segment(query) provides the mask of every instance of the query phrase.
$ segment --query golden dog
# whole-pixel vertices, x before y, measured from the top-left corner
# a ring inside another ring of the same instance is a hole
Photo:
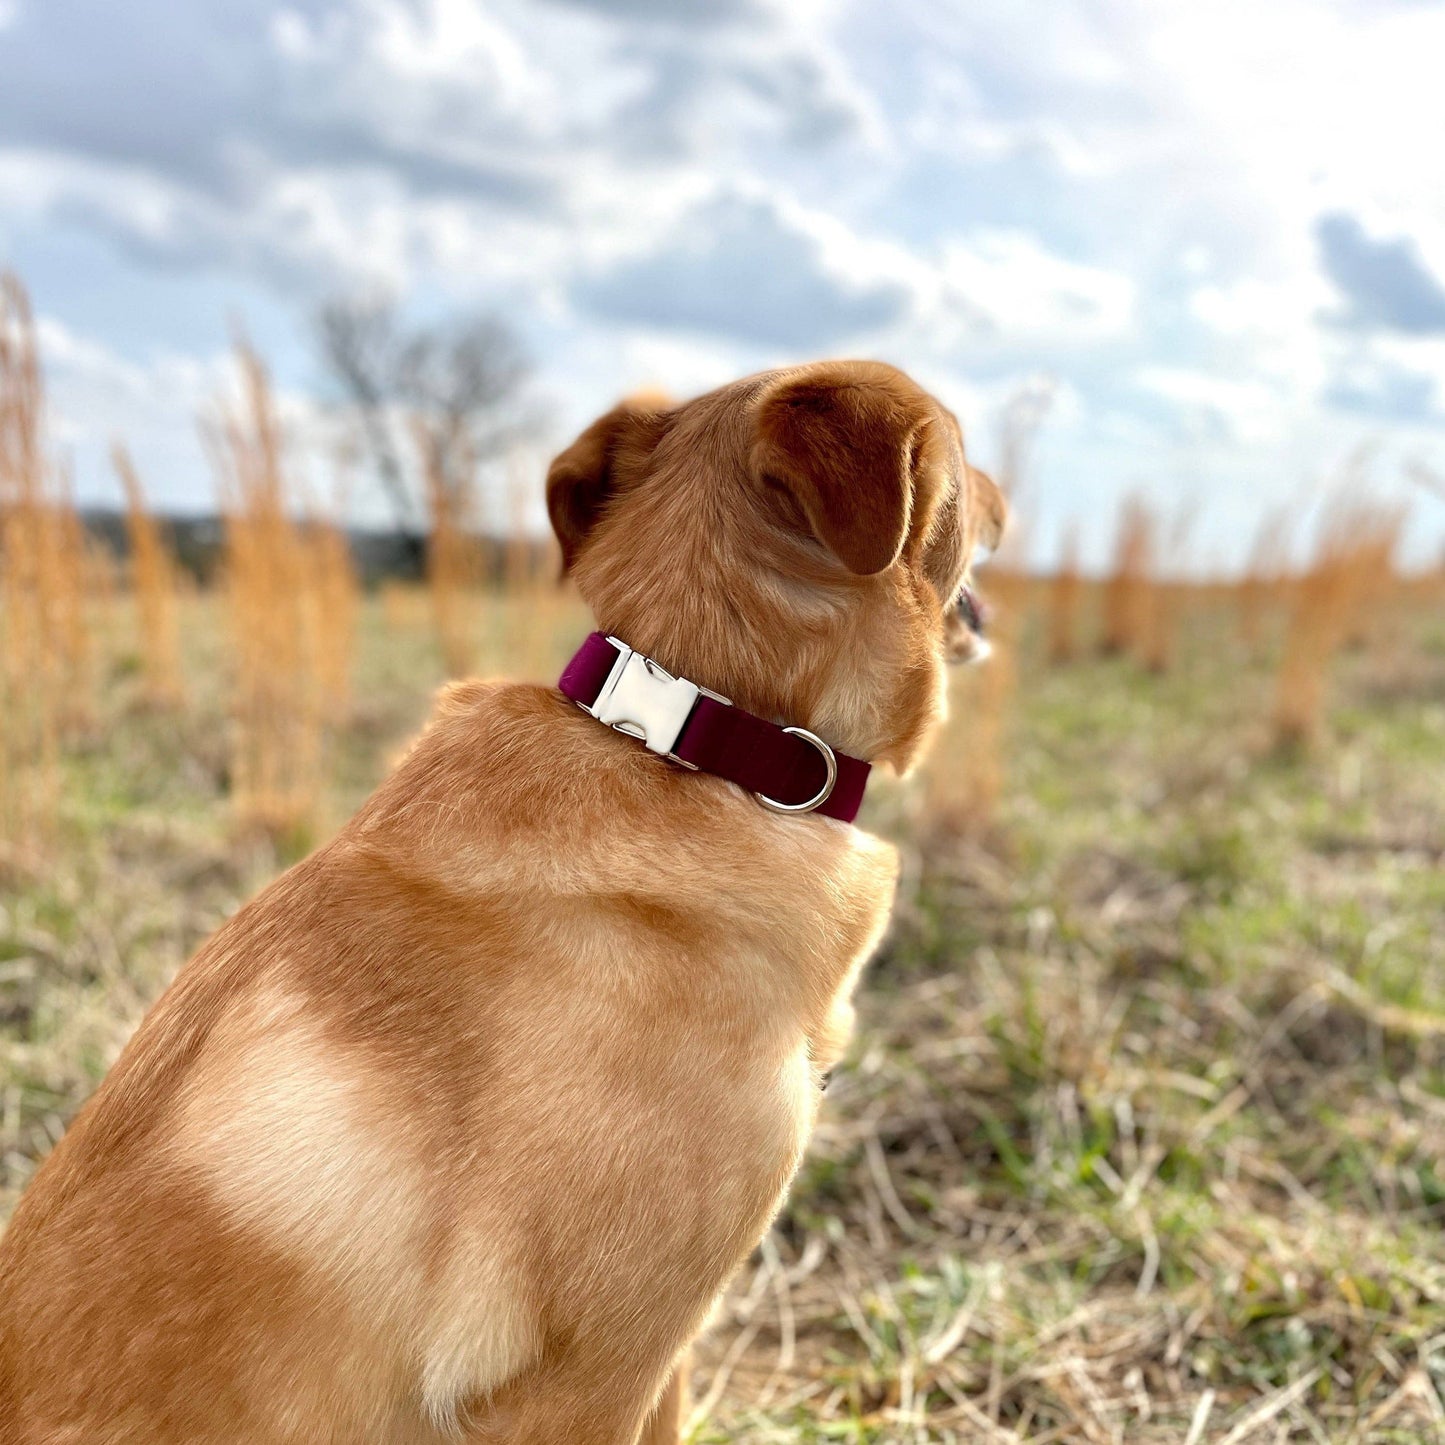
[[[0,1441],[5,1445],[408,1445],[461,1439],[522,1445],[656,1445],[678,1439],[683,1354],[714,1300],[777,1212],[812,1130],[822,1074],[838,1060],[851,1028],[850,990],[887,923],[897,868],[893,848],[843,821],[777,814],[723,778],[677,767],[542,686],[474,681],[449,688],[414,749],[338,836],[240,910],[179,974],[34,1180],[0,1246]],[[953,416],[897,370],[877,363],[827,363],[748,378],[678,407],[625,404],[594,423],[550,468],[547,500],[567,566],[602,627],[654,660],[758,714],[900,771],[915,762],[942,712],[944,661],[973,647],[958,601],[975,542],[997,540],[1004,508],[994,484],[967,466]]]

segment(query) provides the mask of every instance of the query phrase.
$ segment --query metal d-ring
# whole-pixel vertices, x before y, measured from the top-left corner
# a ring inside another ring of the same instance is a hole
[[[838,776],[837,759],[833,749],[824,741],[806,729],[791,726],[783,728],[783,732],[798,736],[817,748],[823,758],[826,769],[826,777],[823,786],[813,798],[801,803],[791,804],[778,801],[760,793],[756,794],[760,802],[769,809],[783,813],[807,813],[815,810],[828,800],[834,789]]]

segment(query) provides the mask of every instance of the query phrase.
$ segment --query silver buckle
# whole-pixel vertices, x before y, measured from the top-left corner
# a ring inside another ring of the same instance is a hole
[[[789,804],[775,800],[761,793],[755,795],[766,808],[783,813],[806,813],[815,810],[828,800],[834,789],[839,775],[836,754],[828,744],[811,732],[802,727],[785,727],[783,731],[800,737],[817,748],[824,760],[826,771],[825,781],[819,792],[812,799],[796,804]]]
[[[701,694],[730,705],[730,700],[684,678],[674,677],[658,664],[611,635],[607,640],[618,649],[618,656],[594,703],[583,709],[608,726],[644,742],[648,748],[693,771],[697,767],[676,756],[673,750]]]

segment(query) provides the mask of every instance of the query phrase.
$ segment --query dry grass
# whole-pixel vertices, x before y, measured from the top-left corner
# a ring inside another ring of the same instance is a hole
[[[1147,506],[1139,498],[1128,498],[1121,511],[1113,565],[1103,591],[1103,622],[1100,646],[1105,654],[1123,654],[1132,652],[1140,647],[1149,626],[1150,576],[1155,558],[1155,520]]]
[[[425,418],[414,418],[413,434],[425,488],[430,528],[428,539],[426,573],[439,643],[449,676],[464,676],[475,667],[476,650],[472,603],[480,572],[476,540],[472,532],[472,499],[470,487],[457,484],[454,452],[458,443]]]
[[[160,524],[148,509],[140,479],[125,448],[118,442],[112,449],[113,464],[122,484],[126,501],[126,525],[130,548],[131,582],[140,624],[141,650],[148,700],[157,707],[179,706],[183,696],[176,604],[177,598],[176,567],[162,535]]]
[[[1188,601],[1190,589],[1183,581],[1152,578],[1147,589],[1146,621],[1140,643],[1139,661],[1146,670],[1158,676],[1168,672],[1175,663],[1181,618]]]
[[[332,520],[317,520],[307,525],[305,537],[310,556],[308,588],[315,617],[316,647],[320,684],[330,727],[344,722],[350,706],[353,653],[361,602],[359,582],[346,533]]]
[[[1391,616],[1413,638],[1407,695],[1379,656],[1363,655],[1342,682],[1356,735],[1339,755],[1282,764],[1249,754],[1253,710],[1270,674],[1223,649],[1234,600],[1186,613],[1177,670],[1163,680],[1103,667],[1044,674],[1025,651],[1013,750],[1016,781],[1002,800],[997,844],[925,851],[908,871],[893,940],[869,984],[855,1066],[837,1079],[803,1184],[785,1221],[730,1297],[699,1382],[721,1412],[698,1439],[765,1441],[1420,1441],[1445,1438],[1445,1107],[1445,945],[1430,918],[1441,905],[1445,800],[1417,760],[1445,749],[1445,712],[1425,701],[1445,683],[1445,637],[1419,613]]]
[[[1244,574],[1237,588],[1239,636],[1250,647],[1258,646],[1262,638],[1266,613],[1278,607],[1287,578],[1290,516],[1289,509],[1278,509],[1267,513],[1261,520],[1253,541]]]
[[[951,679],[949,717],[928,773],[928,829],[940,839],[986,836],[993,827],[1007,780],[1008,732],[1017,683],[1017,646],[1027,617],[1032,587],[1028,575],[999,565],[990,571],[986,591],[991,616],[989,634],[994,654],[982,665],[958,670]]]
[[[1316,557],[1295,585],[1293,603],[1278,675],[1272,719],[1276,742],[1289,748],[1316,741],[1323,723],[1329,680],[1335,656],[1346,643],[1364,644],[1382,602],[1396,585],[1393,557],[1403,519],[1402,514],[1348,498],[1336,504],[1325,517]]]
[[[25,291],[13,276],[0,276],[0,715],[0,840],[25,854],[44,844],[55,818],[61,735],[80,732],[91,718],[92,652],[86,605],[88,567],[85,540],[64,482],[46,453],[44,437],[45,398],[32,316]]]
[[[1047,607],[1047,658],[1052,665],[1064,665],[1075,661],[1080,651],[1080,616],[1084,587],[1079,568],[1079,542],[1077,525],[1072,525],[1066,534],[1058,567],[1048,582]]]
[[[230,612],[233,673],[232,798],[240,822],[280,835],[310,826],[316,819],[324,778],[323,746],[344,689],[354,614],[354,584],[344,542],[335,528],[301,525],[295,514],[295,494],[288,480],[282,431],[264,366],[243,343],[236,348],[242,394],[209,433],[225,519],[225,589]]]
[[[1353,987],[1331,983],[1329,969],[1271,972],[1260,990],[1158,975],[1143,984],[1106,938],[1062,948],[1038,923],[1026,958],[1017,944],[980,956],[969,973],[918,979],[875,1008],[868,1048],[832,1103],[802,1198],[734,1295],[709,1355],[741,1412],[706,1439],[809,1440],[792,1421],[852,1421],[858,1440],[1179,1441],[1201,1419],[1211,1440],[1432,1439],[1443,1422],[1438,1327],[1445,1307],[1445,1261],[1437,1243],[1412,1252],[1437,1224],[1443,1122],[1420,1091],[1440,1051],[1406,1029],[1383,1035],[1405,1078],[1379,1099],[1366,1036],[1380,1026]],[[1162,900],[1134,900],[1133,938]],[[985,893],[1002,881],[988,866],[964,870]],[[1369,1157],[1382,1128],[1395,1139],[1385,1159]],[[1341,1167],[1361,1169],[1354,1186],[1333,1177]],[[1240,1008],[1250,1000],[1270,1007],[1257,1019]]]
[[[1141,618],[1138,637],[1139,659],[1147,671],[1156,675],[1167,673],[1175,663],[1181,619],[1193,591],[1182,578],[1189,553],[1189,539],[1194,516],[1192,509],[1184,508],[1178,514],[1157,556],[1152,558],[1149,573],[1142,585]]]
[[[1298,581],[1278,677],[1273,719],[1276,738],[1283,747],[1311,742],[1320,731],[1331,663],[1343,637],[1344,612],[1349,600],[1346,573],[1338,559],[1320,558]]]

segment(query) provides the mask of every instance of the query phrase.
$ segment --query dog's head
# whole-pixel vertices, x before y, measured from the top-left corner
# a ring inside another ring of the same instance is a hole
[[[601,417],[553,462],[547,479],[548,508],[565,563],[601,626],[656,660],[766,717],[806,727],[848,752],[906,770],[942,715],[945,663],[978,654],[981,619],[966,582],[975,547],[996,545],[1006,516],[1003,498],[992,480],[966,463],[959,423],[943,406],[896,368],[875,362],[829,362],[752,376],[678,406],[656,398],[634,398]]]

